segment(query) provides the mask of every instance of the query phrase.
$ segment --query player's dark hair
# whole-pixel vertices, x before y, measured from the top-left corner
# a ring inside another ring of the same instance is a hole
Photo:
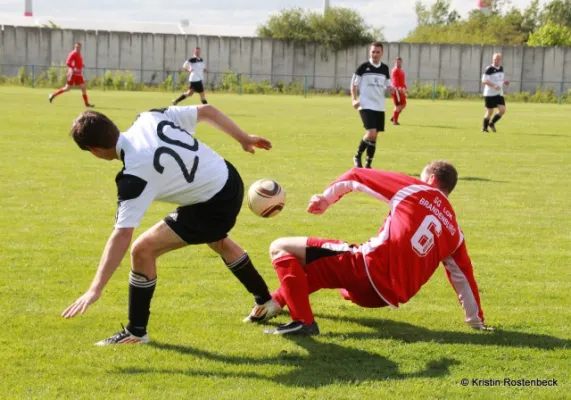
[[[396,61],[400,60],[400,61],[404,60],[399,56],[394,60]]]
[[[445,190],[449,193],[451,193],[455,187],[457,183],[458,179],[458,174],[456,168],[450,163],[446,161],[442,160],[430,162],[426,167],[426,172],[429,174],[434,174],[439,184],[440,188]]]
[[[88,147],[93,147],[107,149],[115,147],[119,137],[120,132],[116,125],[105,115],[96,111],[88,110],[80,114],[74,121],[70,134],[78,146],[83,150],[89,150]]]
[[[78,46],[82,46],[82,43],[81,42],[77,42],[73,45],[75,46],[80,45]]]
[[[382,42],[378,41],[376,41],[371,44],[371,47],[379,47],[384,50]]]

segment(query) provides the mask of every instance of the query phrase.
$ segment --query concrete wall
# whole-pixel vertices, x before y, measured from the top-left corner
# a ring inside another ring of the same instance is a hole
[[[99,31],[57,30],[42,28],[4,26],[0,31],[0,74],[15,75],[21,66],[33,67],[36,74],[45,71],[49,66],[62,64],[75,42],[82,41],[87,78],[103,74],[105,70],[130,70],[138,81],[158,83],[165,79],[168,73],[182,70],[182,64],[196,46],[201,46],[210,73],[206,77],[206,83],[220,83],[223,73],[230,71],[241,73],[257,82],[263,81],[292,83],[303,83],[305,75],[309,86],[319,89],[348,89],[351,76],[358,65],[368,58],[368,46],[358,46],[337,52],[331,52],[318,45],[306,45],[256,38],[245,38]],[[383,61],[392,68],[394,58],[399,55],[403,58],[409,86],[415,81],[427,83],[437,80],[448,86],[460,87],[473,93],[483,89],[480,81],[483,69],[490,64],[493,53],[502,51],[507,79],[513,82],[512,91],[533,91],[538,87],[559,89],[563,81],[564,90],[571,90],[571,48],[540,48],[505,46],[446,45],[386,43]]]

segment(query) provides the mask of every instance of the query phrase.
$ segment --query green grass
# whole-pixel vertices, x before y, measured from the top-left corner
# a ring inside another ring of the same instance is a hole
[[[119,162],[106,163],[80,151],[67,135],[74,117],[83,109],[79,92],[62,95],[50,106],[45,89],[0,88],[0,128],[0,258],[2,269],[0,284],[0,343],[1,349],[0,398],[256,399],[341,398],[571,398],[571,275],[569,189],[571,134],[569,129],[571,106],[511,104],[495,135],[479,133],[483,108],[481,102],[411,101],[397,128],[390,126],[379,142],[375,166],[417,175],[428,160],[446,158],[456,165],[462,178],[451,198],[466,237],[488,323],[501,328],[495,334],[476,333],[463,324],[463,313],[441,267],[416,297],[398,310],[359,308],[341,300],[336,291],[321,291],[311,298],[323,334],[316,338],[291,340],[262,334],[262,327],[242,324],[241,319],[250,311],[252,300],[215,255],[202,245],[176,251],[159,260],[159,277],[149,329],[154,346],[96,348],[93,343],[117,331],[126,320],[128,261],[124,261],[98,302],[83,316],[67,322],[58,315],[88,287],[114,222],[116,199],[115,176],[122,166]],[[232,235],[247,250],[272,289],[278,282],[266,252],[271,241],[281,236],[314,235],[362,242],[374,235],[389,208],[363,195],[349,195],[321,217],[305,213],[306,200],[351,166],[351,158],[363,128],[348,98],[212,95],[208,98],[250,132],[264,135],[274,142],[274,150],[248,155],[228,137],[200,125],[197,136],[237,166],[246,184],[267,176],[282,183],[288,195],[284,213],[270,220],[260,219],[244,208]],[[170,104],[170,93],[90,92],[91,100],[125,130],[140,111]],[[497,379],[558,378],[558,388],[462,387],[461,378]],[[147,213],[138,234],[167,214],[174,207],[155,203]],[[285,314],[275,322],[287,322]]]

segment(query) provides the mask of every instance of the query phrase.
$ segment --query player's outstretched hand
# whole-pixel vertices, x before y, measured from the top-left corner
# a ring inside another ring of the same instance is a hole
[[[356,99],[357,100],[352,100],[352,104],[353,108],[358,109],[360,106],[360,101]]]
[[[72,318],[78,314],[84,314],[88,307],[99,299],[101,293],[99,292],[89,290],[79,298],[62,313],[61,316],[67,319]]]
[[[265,138],[254,135],[248,135],[247,141],[241,144],[244,150],[250,153],[255,153],[254,147],[259,148],[267,150],[271,150],[272,146],[271,142]]]
[[[481,331],[494,332],[496,329],[494,327],[486,325],[481,325],[483,326],[474,327],[472,328]]]
[[[504,86],[506,86],[506,87],[510,85],[510,81],[504,81]]]
[[[322,214],[326,211],[330,204],[328,202],[323,195],[315,195],[311,197],[307,210],[308,212],[314,214]]]

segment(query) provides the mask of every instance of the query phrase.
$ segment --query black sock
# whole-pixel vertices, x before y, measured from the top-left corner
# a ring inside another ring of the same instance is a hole
[[[375,154],[376,148],[376,142],[368,141],[367,141],[367,150],[366,167],[370,167]]]
[[[204,104],[208,104],[207,100],[205,99],[204,99],[200,101],[202,102],[200,103]]]
[[[175,100],[175,104],[177,104],[181,101],[185,99],[187,96],[187,95],[183,93],[184,94],[182,94]]]
[[[356,157],[361,158],[363,153],[368,146],[366,141],[362,139],[359,145],[358,150],[356,154]]]
[[[129,278],[129,322],[126,328],[129,332],[136,336],[144,336],[147,332],[146,330],[150,315],[150,305],[155,289],[157,279],[149,280],[144,275],[131,271]]]
[[[489,125],[490,121],[488,118],[484,118],[483,121],[483,129],[486,130],[487,130]]]
[[[268,288],[264,280],[255,268],[247,253],[243,253],[245,254],[231,263],[227,263],[224,261],[226,265],[230,270],[248,291],[253,294],[257,305],[261,305],[272,299],[268,289]]]
[[[491,125],[495,125],[501,118],[502,116],[499,114],[495,114],[491,122]]]

